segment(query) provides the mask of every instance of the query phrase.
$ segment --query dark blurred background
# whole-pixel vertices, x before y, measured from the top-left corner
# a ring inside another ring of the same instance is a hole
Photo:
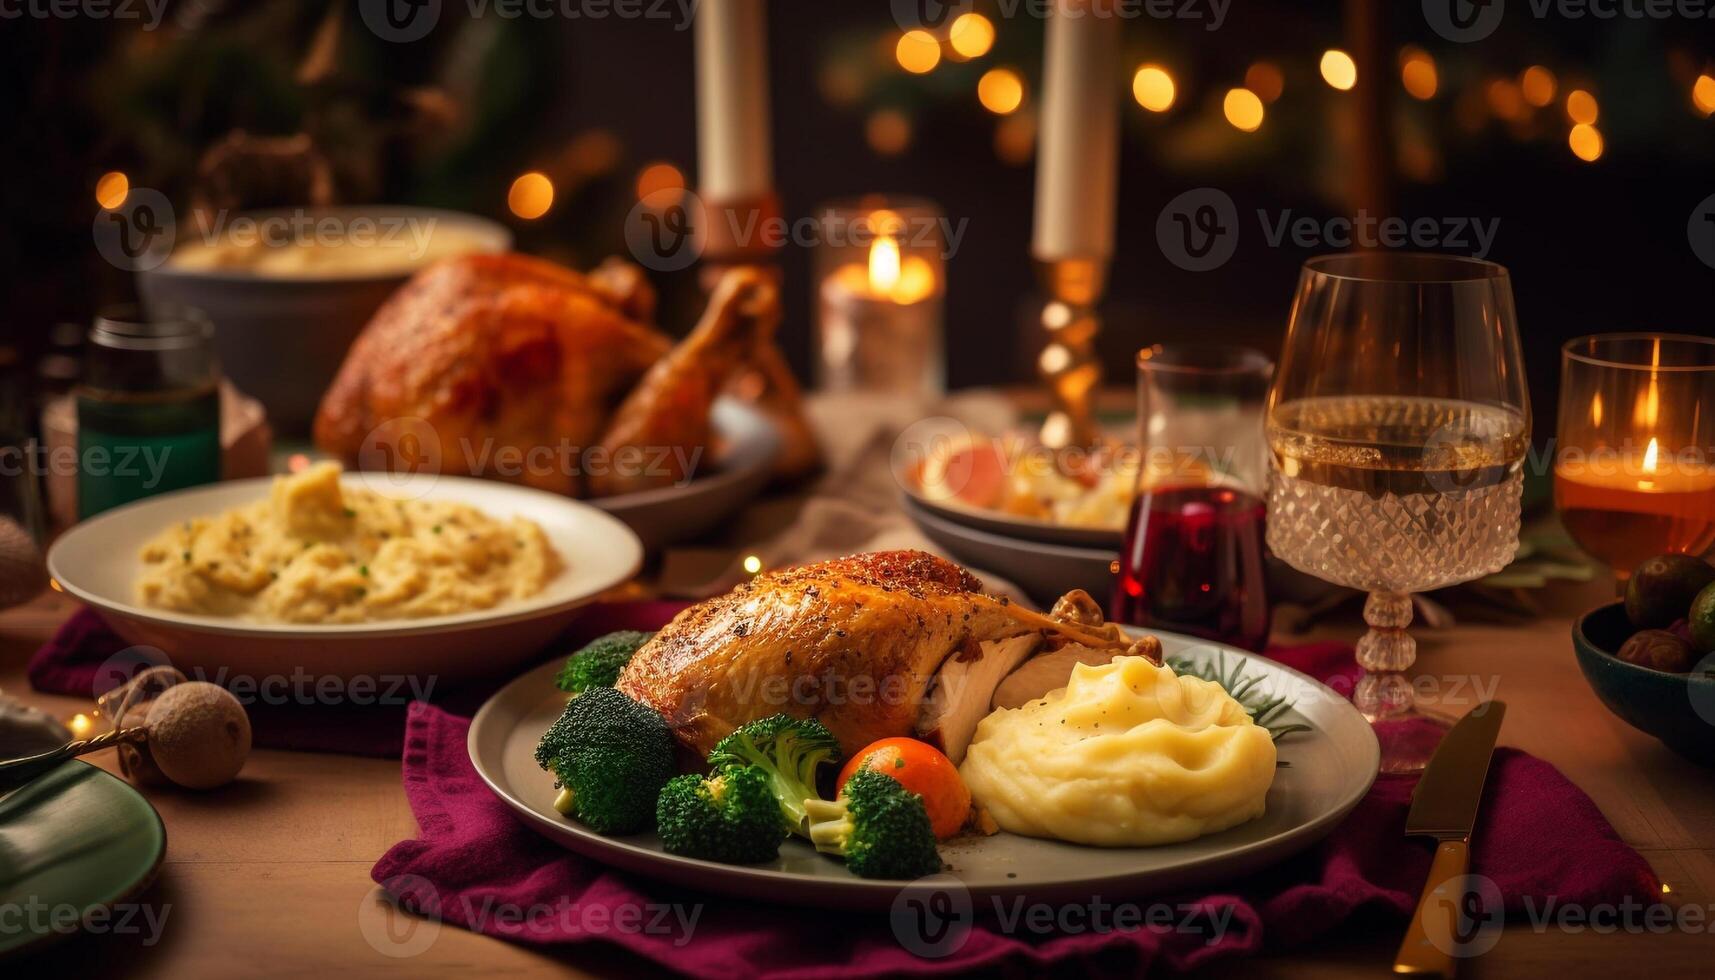
[[[1139,17],[1126,24],[1126,74],[1154,63],[1174,80],[1174,102],[1162,113],[1125,99],[1118,242],[1101,351],[1112,383],[1130,384],[1132,352],[1149,342],[1220,337],[1277,349],[1299,263],[1330,248],[1266,243],[1254,212],[1328,218],[1368,204],[1400,217],[1499,219],[1490,258],[1511,267],[1539,419],[1550,418],[1559,342],[1585,332],[1631,329],[1715,333],[1715,272],[1688,244],[1687,222],[1715,185],[1715,76],[1715,37],[1711,19],[1538,16],[1516,1],[1490,37],[1456,44],[1435,33],[1418,3],[1231,2],[1217,31],[1208,0],[1175,0],[1191,19]],[[350,4],[275,0],[174,0],[157,27],[115,17],[17,17],[0,24],[0,69],[5,79],[4,341],[20,366],[38,361],[56,322],[86,324],[97,305],[130,297],[130,275],[101,260],[91,242],[99,182],[112,171],[181,203],[196,196],[212,150],[239,130],[249,139],[305,134],[331,171],[336,201],[432,204],[503,219],[525,249],[583,267],[625,249],[621,223],[643,189],[696,179],[692,33],[675,5],[667,17],[501,17],[492,5],[446,0],[433,32],[416,44],[377,39]],[[1027,380],[1034,351],[1029,251],[1035,122],[1043,26],[1023,0],[974,3],[992,30],[941,41],[942,57],[923,74],[901,67],[893,3],[773,3],[769,14],[776,181],[788,216],[808,215],[823,200],[875,191],[924,195],[969,227],[948,268],[948,384],[953,387]],[[1162,255],[1155,219],[1175,194],[1207,185],[1231,195],[1244,222],[1235,257],[1214,272],[1186,273]],[[811,355],[810,255],[796,247],[783,256],[789,287],[785,345],[802,372]],[[1360,118],[1358,97],[1324,81],[1318,63],[1330,47],[1357,54],[1365,83],[1376,76],[1381,128]],[[693,271],[657,275],[669,329],[684,330],[701,304]],[[525,171],[543,172],[555,185],[553,208],[532,221],[508,212],[508,187]],[[1223,117],[1223,95],[1246,85],[1266,104],[1261,128],[1244,133]],[[998,67],[1023,82],[1022,104],[982,104],[978,79]]]

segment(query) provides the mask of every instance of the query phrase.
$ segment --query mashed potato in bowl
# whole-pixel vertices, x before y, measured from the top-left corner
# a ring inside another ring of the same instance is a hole
[[[1067,686],[1020,708],[996,710],[981,722],[960,771],[973,797],[1007,832],[1099,846],[1146,846],[1180,842],[1235,826],[1260,816],[1277,767],[1273,738],[1219,684],[1178,675],[1141,657],[1120,657],[1103,666],[1077,665]]]
[[[561,571],[561,561],[539,524],[524,518],[496,519],[469,505],[449,501],[396,499],[340,483],[340,467],[324,462],[297,475],[277,478],[268,499],[167,528],[145,545],[141,556],[145,567],[136,591],[144,606],[182,612],[289,623],[340,624],[437,616],[480,610],[536,594]]]

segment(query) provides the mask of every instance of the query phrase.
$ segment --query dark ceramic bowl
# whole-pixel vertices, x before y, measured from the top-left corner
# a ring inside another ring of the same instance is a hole
[[[1715,656],[1706,657],[1688,674],[1667,673],[1625,662],[1614,655],[1636,630],[1626,617],[1622,601],[1593,609],[1574,623],[1573,644],[1581,670],[1600,700],[1616,715],[1634,727],[1657,738],[1684,757],[1705,765],[1715,765]]]
[[[339,274],[270,275],[247,269],[182,268],[170,260],[161,266],[138,273],[138,288],[146,309],[188,305],[206,313],[215,325],[214,343],[224,373],[240,390],[263,403],[275,432],[291,437],[307,437],[322,397],[353,342],[381,305],[421,267]],[[486,218],[438,209],[374,206],[247,212],[234,218],[336,221],[348,226],[367,219],[384,231],[405,226],[399,222],[416,221],[414,228],[447,229],[468,235],[474,252],[498,253],[511,247],[511,231]]]

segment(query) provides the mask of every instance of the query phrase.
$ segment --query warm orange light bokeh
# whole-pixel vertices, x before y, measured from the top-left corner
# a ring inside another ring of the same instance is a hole
[[[541,172],[532,171],[523,174],[514,180],[509,190],[507,199],[509,210],[518,217],[527,220],[539,219],[551,209],[554,198],[554,187],[549,178]]]
[[[977,94],[980,102],[986,109],[998,115],[1007,115],[1018,109],[1024,98],[1024,89],[1022,80],[1016,72],[1007,68],[995,68],[985,73],[978,82]]]
[[[1256,94],[1244,88],[1235,88],[1228,91],[1223,102],[1223,113],[1230,124],[1244,132],[1254,132],[1261,127],[1265,114],[1263,103]]]
[[[1162,112],[1171,107],[1176,97],[1176,86],[1170,74],[1159,65],[1147,64],[1138,68],[1134,75],[1132,86],[1134,98],[1145,109],[1156,112]]]
[[[922,30],[912,30],[904,33],[897,42],[895,48],[895,56],[900,67],[913,74],[924,74],[933,70],[941,61],[941,50],[939,42],[929,32]]]
[[[1415,47],[1410,47],[1401,52],[1401,76],[1402,84],[1408,94],[1417,99],[1425,101],[1434,98],[1439,88],[1439,78],[1435,61],[1427,52]]]
[[[101,176],[96,183],[95,197],[98,204],[109,211],[122,207],[129,193],[129,181],[125,172],[113,171]]]
[[[1319,66],[1322,77],[1330,86],[1338,90],[1351,90],[1357,82],[1357,68],[1355,62],[1349,54],[1339,49],[1329,49],[1322,55]]]
[[[981,57],[991,49],[995,38],[994,24],[984,15],[969,11],[954,19],[949,28],[948,41],[955,58],[965,60]]]

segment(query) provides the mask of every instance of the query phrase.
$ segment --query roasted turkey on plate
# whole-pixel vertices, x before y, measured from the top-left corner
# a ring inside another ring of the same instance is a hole
[[[858,555],[760,574],[731,592],[684,610],[635,653],[617,681],[620,691],[661,713],[682,743],[702,756],[739,725],[782,712],[822,720],[849,754],[880,738],[913,735],[937,745],[957,764],[1002,681],[1036,656],[1076,649],[1087,663],[1122,654],[1143,655],[1159,662],[1161,646],[1156,638],[1133,639],[1102,619],[1099,609],[1084,591],[1069,592],[1047,616],[982,592],[980,582],[960,566],[921,551],[894,551]],[[1059,658],[1065,666],[1057,682],[1038,670],[1050,690],[1064,685],[1075,658]]]
[[[772,339],[780,309],[777,286],[765,272],[740,267],[722,276],[698,325],[677,345],[651,325],[655,298],[637,267],[613,259],[587,275],[521,254],[448,258],[420,272],[388,300],[354,343],[321,404],[314,427],[318,446],[356,468],[424,471],[493,477],[579,497],[598,497],[669,485],[683,480],[711,447],[710,407],[729,381],[748,370],[770,377],[789,444],[809,438],[798,413],[797,394]]]

